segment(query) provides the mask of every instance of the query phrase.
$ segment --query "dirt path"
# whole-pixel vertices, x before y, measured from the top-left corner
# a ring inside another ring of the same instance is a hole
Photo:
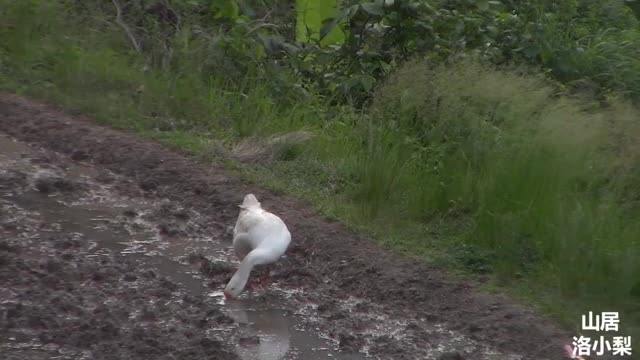
[[[218,168],[202,164],[152,143],[109,129],[16,96],[0,94],[0,131],[7,135],[0,142],[0,189],[3,240],[0,244],[0,351],[11,359],[34,358],[81,358],[252,359],[361,359],[367,356],[382,359],[464,358],[469,359],[561,359],[560,342],[573,336],[505,298],[478,293],[472,285],[448,279],[441,271],[381,249],[371,241],[317,215],[311,208],[280,194],[245,185]],[[236,302],[224,303],[219,293],[237,265],[229,250],[229,232],[237,214],[237,205],[248,191],[256,194],[265,207],[283,217],[294,237],[287,258],[277,265],[274,285]]]

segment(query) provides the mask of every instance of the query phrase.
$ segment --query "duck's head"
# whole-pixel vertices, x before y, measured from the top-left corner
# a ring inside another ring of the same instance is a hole
[[[225,287],[224,292],[225,299],[234,299],[238,297],[244,290],[248,280],[248,277],[241,272],[237,272],[231,279]]]
[[[244,210],[257,209],[261,208],[261,204],[253,194],[246,194],[244,198],[242,205],[238,205],[240,208]]]
[[[230,292],[226,290],[224,292],[224,296],[225,300],[230,300],[234,299],[234,297],[231,292]]]

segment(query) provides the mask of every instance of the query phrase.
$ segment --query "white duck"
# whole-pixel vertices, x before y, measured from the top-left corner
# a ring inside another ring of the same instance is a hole
[[[291,235],[285,223],[277,216],[263,209],[254,194],[247,194],[244,198],[241,208],[234,230],[233,246],[237,256],[241,261],[240,266],[227,285],[224,291],[225,298],[235,298],[242,293],[247,283],[250,274],[254,266],[275,263],[286,251],[291,241]]]

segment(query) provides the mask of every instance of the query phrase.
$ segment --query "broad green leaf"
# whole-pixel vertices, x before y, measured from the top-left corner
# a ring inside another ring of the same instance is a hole
[[[296,40],[300,42],[310,42],[310,40],[321,40],[321,44],[332,44],[344,41],[344,35],[338,26],[339,20],[329,29],[325,27],[327,24],[324,19],[337,18],[337,0],[296,0]],[[325,36],[320,35],[321,30],[326,30]]]
[[[214,13],[214,18],[223,18],[236,19],[240,15],[240,11],[239,6],[236,0],[215,0],[211,6],[211,9]]]
[[[361,5],[362,9],[370,15],[383,16],[385,15],[384,9],[382,3],[375,1],[377,2],[361,3]]]
[[[334,18],[329,18],[324,20],[322,25],[319,31],[319,35],[321,39],[326,37],[331,31],[335,29],[338,24],[338,23],[342,20],[338,17]]]
[[[333,18],[328,18],[323,20],[323,24],[320,30],[319,35],[322,40],[328,34],[339,24],[344,21],[352,18],[359,9],[358,5],[354,5],[346,9],[345,9],[337,16]]]
[[[375,80],[374,78],[368,75],[361,75],[359,79],[360,83],[365,91],[370,91],[373,87]]]
[[[385,73],[389,73],[389,72],[391,68],[391,64],[388,63],[383,61],[380,61],[380,65],[381,67]]]

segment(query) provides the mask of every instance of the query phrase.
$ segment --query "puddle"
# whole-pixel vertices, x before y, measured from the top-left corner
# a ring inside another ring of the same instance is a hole
[[[312,360],[328,358],[350,360],[365,359],[364,354],[346,354],[333,350],[334,344],[305,329],[300,318],[280,304],[259,302],[246,297],[225,304],[221,290],[213,291],[207,285],[206,280],[197,273],[192,265],[184,264],[179,260],[196,251],[208,257],[223,261],[230,259],[230,251],[217,240],[206,238],[179,236],[168,239],[159,235],[152,225],[144,221],[144,214],[138,213],[134,221],[126,221],[122,210],[132,206],[137,211],[146,211],[140,208],[153,205],[118,198],[105,187],[97,184],[92,184],[93,197],[69,202],[58,196],[49,196],[28,188],[21,192],[0,188],[2,200],[28,212],[30,217],[35,216],[50,228],[39,229],[41,240],[48,231],[62,232],[89,242],[98,251],[105,249],[131,259],[146,268],[152,268],[160,275],[180,284],[192,295],[206,295],[215,303],[224,303],[223,311],[240,325],[239,340],[236,349],[237,354],[244,360],[262,360],[297,359]],[[20,155],[32,150],[21,144],[0,135],[0,172],[8,168],[21,170],[32,175],[41,170]],[[87,180],[95,176],[95,172],[91,167],[76,166],[65,170],[64,176]],[[210,331],[220,331],[214,324]]]
[[[298,289],[286,290],[273,285],[266,290],[268,296],[243,296],[239,299],[225,303],[222,290],[224,286],[218,276],[216,288],[209,287],[213,279],[203,276],[196,266],[184,260],[193,254],[204,255],[210,261],[229,263],[236,269],[238,262],[231,248],[231,242],[224,229],[234,224],[217,224],[213,232],[210,227],[210,220],[189,209],[183,209],[185,216],[177,218],[170,214],[165,218],[161,210],[165,202],[141,197],[128,198],[115,191],[114,186],[96,181],[102,170],[90,166],[75,164],[63,170],[47,162],[32,161],[35,150],[0,135],[0,204],[16,217],[16,223],[43,222],[46,226],[36,230],[34,241],[46,240],[47,233],[63,233],[88,243],[97,255],[108,251],[138,263],[141,268],[152,268],[158,274],[182,285],[190,295],[203,296],[206,306],[222,306],[222,311],[236,322],[237,326],[209,322],[203,330],[210,336],[223,339],[234,346],[241,360],[313,360],[330,359],[358,360],[367,358],[366,354],[394,354],[394,349],[408,350],[415,358],[435,359],[445,352],[456,351],[482,360],[520,359],[514,355],[501,354],[462,335],[426,320],[395,314],[389,317],[385,311],[365,299],[348,299],[323,303],[325,315],[319,314],[318,305],[324,300],[317,296],[319,291]],[[52,192],[49,196],[34,189],[34,178],[48,172],[57,172],[61,178],[78,182],[82,187],[70,194]],[[346,339],[347,349],[349,341],[362,341],[355,347],[364,353],[349,353],[337,351],[337,341],[324,336],[328,332],[334,338]],[[167,220],[173,234],[164,236],[157,226]],[[330,313],[341,317],[327,317],[326,307],[331,306]],[[318,304],[309,302],[309,299],[321,299]],[[16,175],[18,180],[10,177]]]

